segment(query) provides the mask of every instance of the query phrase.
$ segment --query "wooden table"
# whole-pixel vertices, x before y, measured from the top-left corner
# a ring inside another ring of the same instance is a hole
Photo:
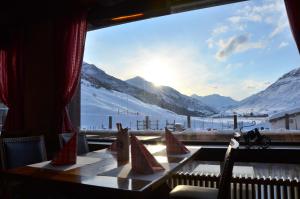
[[[152,198],[155,194],[155,190],[159,189],[164,184],[171,174],[179,169],[188,161],[192,159],[198,154],[201,147],[197,146],[190,146],[186,147],[192,152],[182,155],[170,155],[166,153],[165,146],[161,145],[147,145],[148,149],[163,166],[165,170],[161,172],[157,172],[150,175],[145,175],[137,174],[132,172],[130,162],[126,164],[118,164],[115,152],[111,152],[105,149],[88,153],[83,156],[79,156],[80,160],[87,158],[94,160],[94,163],[83,165],[71,169],[65,166],[65,171],[60,171],[46,168],[50,166],[44,162],[45,166],[42,168],[37,168],[29,165],[24,167],[9,170],[1,172],[6,180],[16,180],[21,181],[28,186],[27,190],[33,188],[34,191],[45,190],[52,193],[56,191],[71,198],[95,198],[101,196],[101,198]]]
[[[116,136],[112,136],[102,137],[100,138],[96,136],[98,135],[87,135],[87,139],[89,140],[100,141],[107,141],[112,142],[116,140],[117,139]],[[159,141],[161,140],[161,136],[147,136],[143,135],[141,136],[136,136],[139,140],[143,142],[144,141]]]

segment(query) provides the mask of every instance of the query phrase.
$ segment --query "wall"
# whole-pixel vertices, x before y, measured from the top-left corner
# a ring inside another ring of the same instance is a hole
[[[289,118],[290,120],[289,125],[289,129],[292,130],[299,130],[300,128],[300,114],[296,114],[298,115],[290,115]],[[287,128],[285,126],[285,118],[281,118],[272,122],[271,123],[271,128],[274,129],[283,129]]]

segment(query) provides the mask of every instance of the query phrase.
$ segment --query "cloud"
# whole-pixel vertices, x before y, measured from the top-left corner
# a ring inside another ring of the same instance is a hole
[[[246,92],[248,92],[248,95],[258,92],[267,88],[271,83],[272,82],[267,81],[263,81],[251,79],[247,79],[241,82],[242,88],[240,88]]]
[[[229,29],[228,26],[224,25],[222,25],[217,27],[211,32],[215,35],[217,35],[222,33],[226,33],[228,30]]]
[[[222,39],[218,41],[219,50],[216,55],[216,58],[221,61],[226,59],[229,56],[235,53],[239,53],[244,52],[251,49],[256,49],[263,48],[265,47],[263,43],[261,42],[250,42],[249,40],[249,36],[245,35],[238,35],[240,36],[235,36],[230,38],[226,41],[222,40]]]
[[[282,0],[264,0],[266,1],[251,2],[236,11],[224,21],[215,28],[213,30],[210,38],[206,41],[209,48],[213,48],[217,47],[217,51],[215,57],[220,61],[224,61],[228,57],[235,53],[239,53],[247,51],[251,49],[259,49],[264,48],[268,45],[272,43],[271,40],[276,36],[283,33],[288,29],[289,25],[284,4]],[[255,31],[255,38],[259,40],[254,42],[249,41],[249,31],[253,32],[253,28],[256,30],[262,27],[264,27],[257,35]],[[233,35],[228,39],[224,38],[224,33]],[[284,43],[277,47],[282,48],[288,45]]]
[[[289,25],[288,21],[286,17],[282,16],[277,23],[274,29],[270,34],[270,35],[268,36],[273,37],[279,34],[285,30],[289,27]]]
[[[283,48],[289,45],[289,43],[287,42],[281,42],[278,47],[279,48]]]
[[[289,25],[287,17],[286,10],[284,4],[282,0],[267,0],[265,1],[261,1],[262,3],[257,5],[253,3],[246,6],[241,9],[237,10],[235,14],[227,19],[231,24],[231,26],[241,26],[241,24],[245,24],[249,22],[258,23],[262,23],[266,25],[272,26],[272,30],[269,35],[271,38],[281,33],[285,30],[287,30]]]
[[[243,67],[244,64],[242,63],[236,63],[234,64],[230,63],[226,65],[225,68],[226,69],[228,70],[235,69]]]
[[[214,38],[210,38],[206,40],[207,43],[209,48],[213,48],[214,47],[214,43],[215,43],[213,39]]]
[[[262,20],[262,16],[258,14],[247,14],[249,15],[241,16],[233,16],[228,18],[228,20],[232,23],[237,24],[241,22],[247,21],[256,22],[261,22]]]
[[[213,82],[214,79],[219,79],[223,74],[218,73],[219,69],[215,66],[212,66],[207,63],[202,55],[196,45],[184,44],[179,44],[161,43],[159,46],[155,45],[145,46],[138,46],[130,57],[126,53],[116,61],[121,63],[123,68],[118,68],[118,77],[122,74],[122,79],[128,79],[138,75],[143,77],[148,80],[161,85],[170,86],[185,94],[189,95],[199,91],[199,93],[209,93],[209,91],[214,89],[208,85],[208,82]],[[160,80],[159,82],[155,82],[155,80]]]

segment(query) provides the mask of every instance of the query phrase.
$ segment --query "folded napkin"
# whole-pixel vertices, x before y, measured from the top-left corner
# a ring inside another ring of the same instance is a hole
[[[161,171],[164,170],[164,169],[161,164],[159,164],[155,158],[153,156],[139,140],[133,135],[131,135],[131,155],[132,171],[137,173],[146,174],[151,174],[157,171]]]
[[[117,151],[117,140],[115,140],[108,148],[108,150],[113,151]]]
[[[51,163],[53,165],[65,165],[76,164],[77,154],[77,133],[74,133],[72,137],[70,139],[63,147],[55,156],[52,160]]]
[[[165,133],[166,147],[167,153],[172,154],[185,154],[190,152],[182,143],[182,142],[177,139],[166,127],[165,129]]]
[[[117,158],[118,164],[121,164],[129,162],[129,137],[128,128],[124,128],[123,130],[121,123],[118,123],[116,124],[118,129],[117,136],[117,141],[116,145],[117,151]]]

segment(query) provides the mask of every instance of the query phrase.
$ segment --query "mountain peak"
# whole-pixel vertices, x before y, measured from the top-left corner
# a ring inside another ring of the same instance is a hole
[[[138,76],[136,76],[130,79],[126,80],[127,83],[138,88],[143,89],[151,93],[155,93],[157,92],[157,88],[154,85],[154,84],[146,80],[142,77]]]
[[[90,64],[86,62],[83,62],[82,67],[82,71],[83,73],[87,73],[106,74],[105,72],[95,65],[94,64]]]
[[[133,79],[146,81],[143,77],[139,76],[136,76],[127,80]]]
[[[290,71],[280,77],[279,79],[264,90],[257,93],[241,101],[239,105],[231,110],[241,113],[247,113],[251,112],[264,113],[271,114],[275,112],[282,111],[295,108],[296,107],[300,107],[299,97],[300,95],[299,87],[300,85],[300,67]]]
[[[126,80],[126,82],[134,82],[141,83],[145,83],[153,85],[153,83],[149,81],[148,81],[144,78],[140,76],[136,76],[132,78]]]
[[[279,80],[284,79],[290,77],[300,77],[300,67],[298,68],[296,68],[289,72],[285,74],[281,77],[280,76]]]
[[[195,98],[210,106],[214,107],[219,110],[225,110],[232,106],[237,105],[238,101],[235,100],[230,97],[223,96],[218,94],[213,94],[205,96],[199,96],[195,94],[194,93],[191,97]]]

